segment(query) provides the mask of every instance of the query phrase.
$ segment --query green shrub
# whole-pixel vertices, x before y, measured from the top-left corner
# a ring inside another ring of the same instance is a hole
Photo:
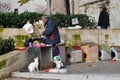
[[[56,15],[51,15],[51,18],[55,20],[59,27],[67,27],[68,22],[67,24],[66,22],[67,20],[67,16],[63,14],[54,14]]]
[[[60,14],[57,14],[50,16],[55,20],[59,27],[63,27],[74,26],[73,24],[72,26],[72,19],[74,18],[78,18],[79,23],[77,24],[81,26],[82,26],[83,29],[93,29],[97,28],[96,23],[93,17],[88,16],[85,14],[69,15]]]
[[[38,13],[34,12],[29,12],[18,14],[18,15],[11,12],[12,13],[0,13],[0,25],[4,26],[6,29],[6,27],[13,28],[19,28],[23,27],[23,26],[26,22],[27,20],[31,20],[33,22],[39,19],[40,19],[43,14]],[[74,18],[78,18],[79,22],[78,24],[81,26],[82,26],[83,29],[87,28],[88,29],[92,29],[96,28],[96,23],[93,17],[90,17],[85,14],[70,15],[58,14],[53,15],[49,16],[54,19],[58,25],[60,27],[64,27],[73,26],[72,23],[71,19],[72,20]]]
[[[19,14],[19,18],[21,19],[18,25],[19,27],[17,28],[20,28],[25,24],[27,20],[29,20],[33,23],[35,21],[40,19],[43,14],[32,12],[27,13],[29,12],[25,13]]]
[[[13,50],[15,46],[14,47],[15,41],[11,38],[6,39],[0,38],[0,39],[0,56],[2,54]]]
[[[20,28],[25,24],[28,19],[32,21],[33,22],[36,20],[40,19],[42,15],[42,14],[37,13],[33,12],[25,13],[17,14],[19,15],[12,13],[14,12],[9,12],[11,13],[0,13],[0,25],[3,26],[5,27],[3,28]]]

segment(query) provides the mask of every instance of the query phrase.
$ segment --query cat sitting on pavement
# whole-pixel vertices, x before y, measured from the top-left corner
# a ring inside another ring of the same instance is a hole
[[[38,57],[36,58],[34,58],[34,62],[32,62],[28,65],[28,69],[30,72],[37,71],[35,70],[39,71],[38,66],[39,64]]]

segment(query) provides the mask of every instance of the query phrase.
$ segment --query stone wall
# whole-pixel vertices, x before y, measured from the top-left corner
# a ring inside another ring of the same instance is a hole
[[[116,26],[112,28],[120,28],[120,17],[119,19],[120,15],[119,12],[120,14],[120,4],[119,0],[110,0],[110,8],[111,22],[111,26]]]
[[[35,12],[46,13],[47,11],[47,2],[44,0],[31,0],[27,3],[21,6],[20,5],[18,2],[18,0],[0,0],[0,12],[13,12],[15,8],[18,8],[19,12],[20,13],[21,13],[28,10],[30,12]]]
[[[81,39],[83,43],[87,42],[91,42],[100,43],[98,44],[106,43],[106,38],[104,37],[108,35],[108,39],[107,40],[108,44],[113,45],[119,45],[120,47],[120,34],[119,36],[120,32],[120,29],[109,29],[105,30],[99,29],[89,29],[91,30],[83,29],[69,30],[67,29],[59,29],[60,35],[61,35],[61,39],[66,40],[72,40],[72,35],[80,35]],[[30,35],[26,33],[23,29],[18,29],[12,28],[14,29],[7,28],[9,29],[4,29],[1,34],[1,36],[5,37],[5,38],[10,36],[13,37],[16,35],[26,35],[30,36]],[[44,30],[41,30],[43,29],[39,30],[41,32]]]
[[[119,42],[120,37],[119,32],[120,34],[120,30],[119,29],[115,29],[101,30],[97,29],[85,30],[61,30],[63,29],[60,30],[61,34],[61,38],[67,40],[72,40],[72,35],[80,35],[82,43],[90,42],[94,42],[99,44],[103,44],[107,42],[110,46],[112,45],[116,45],[120,46],[120,40]],[[106,37],[108,34],[108,39],[106,39],[105,35]]]
[[[66,14],[66,7],[65,0],[51,0],[51,12],[52,14],[61,13]]]
[[[19,70],[23,70],[23,69],[27,68],[28,63],[27,58],[27,54],[26,50],[24,51],[20,51],[14,50],[16,51],[12,51],[0,56],[0,80],[3,78],[9,77],[11,72]]]
[[[110,27],[115,29],[119,29],[120,27],[119,19],[120,15],[119,16],[120,9],[120,5],[119,0],[74,0],[74,13],[77,14],[86,14],[90,16],[95,17],[95,20],[98,21],[99,13],[99,6],[104,5],[106,6],[110,15],[110,25],[111,23]]]

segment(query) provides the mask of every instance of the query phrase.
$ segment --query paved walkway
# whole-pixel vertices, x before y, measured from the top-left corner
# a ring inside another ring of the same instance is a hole
[[[74,64],[67,66],[68,69],[70,73],[119,73],[120,75],[120,61],[115,62],[107,61],[101,61],[103,62],[90,63],[92,62],[86,63],[80,63]]]
[[[91,63],[92,62],[86,63],[78,63],[72,64],[67,66],[68,72],[67,74],[51,73],[43,73],[39,72],[35,73],[25,72],[14,72],[12,75],[15,77],[23,77],[24,79],[19,78],[15,79],[16,78],[12,79],[14,78],[10,79],[11,78],[7,79],[4,80],[120,80],[120,64],[119,60],[118,62],[105,61],[101,61],[103,62]],[[35,78],[33,79],[28,79],[30,78]],[[43,78],[45,79],[40,79]]]

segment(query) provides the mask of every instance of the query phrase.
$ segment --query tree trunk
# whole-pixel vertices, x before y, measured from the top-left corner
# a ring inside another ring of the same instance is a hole
[[[51,14],[61,13],[66,14],[67,13],[66,9],[66,5],[65,0],[51,0]]]

